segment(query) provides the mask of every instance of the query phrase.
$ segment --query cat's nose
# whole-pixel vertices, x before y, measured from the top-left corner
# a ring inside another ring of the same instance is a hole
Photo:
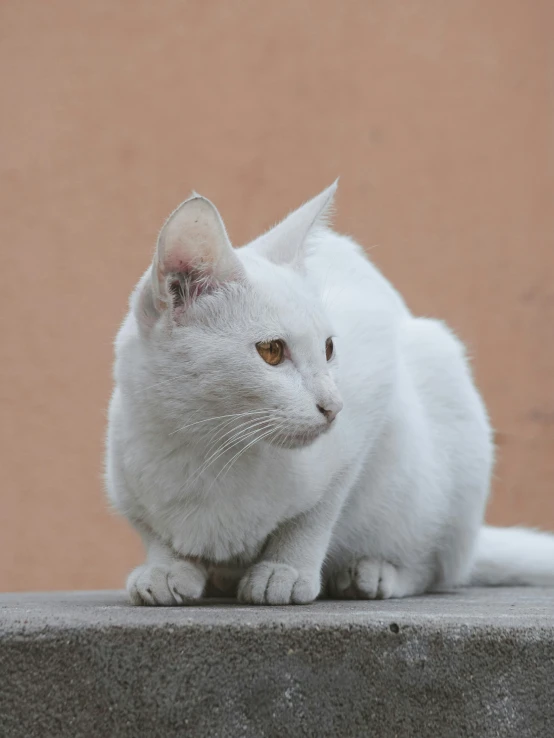
[[[317,408],[321,414],[325,416],[330,424],[336,417],[342,408],[342,402],[338,400],[334,400],[336,401],[326,403],[325,405],[317,404]]]

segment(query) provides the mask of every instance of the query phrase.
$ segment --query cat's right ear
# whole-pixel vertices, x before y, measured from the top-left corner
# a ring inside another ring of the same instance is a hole
[[[177,318],[199,297],[226,282],[241,281],[245,278],[244,270],[231,244],[218,211],[210,201],[203,197],[195,195],[182,204],[169,216],[160,233],[152,266],[150,283],[139,299],[139,312],[142,319],[151,325],[164,310],[171,310]]]
[[[295,265],[301,269],[306,252],[306,244],[308,235],[319,227],[325,225],[330,210],[332,206],[338,183],[337,179],[331,186],[290,214],[282,221],[267,232],[249,244],[246,248],[253,249],[273,263]]]

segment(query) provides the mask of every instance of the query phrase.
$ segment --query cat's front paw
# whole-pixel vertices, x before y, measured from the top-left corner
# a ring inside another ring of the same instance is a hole
[[[251,604],[281,605],[296,604],[307,604],[315,600],[319,593],[320,585],[319,574],[311,575],[301,572],[286,564],[268,561],[257,564],[250,568],[239,583],[238,598],[240,602]]]
[[[191,562],[181,561],[167,566],[146,564],[138,567],[130,574],[127,580],[127,591],[132,603],[136,605],[148,605],[173,606],[190,604],[202,596],[206,582],[206,573],[198,566]]]
[[[401,575],[399,569],[387,561],[363,557],[354,564],[331,575],[327,583],[327,589],[330,597],[345,599],[383,599],[403,597],[411,593],[405,582],[405,577]]]

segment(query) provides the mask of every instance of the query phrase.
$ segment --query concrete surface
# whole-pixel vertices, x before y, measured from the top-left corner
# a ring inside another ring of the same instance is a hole
[[[545,737],[552,735],[554,718],[554,590],[476,590],[389,602],[322,602],[306,607],[275,608],[241,607],[227,601],[186,608],[132,608],[122,593],[114,591],[0,595],[0,735],[4,738],[100,738],[116,736],[169,738],[173,736],[249,738],[299,736],[344,738],[359,736],[380,738]]]
[[[163,219],[194,188],[218,204],[234,244],[242,244],[340,176],[336,227],[357,237],[418,314],[443,318],[465,340],[500,443],[490,521],[496,525],[522,523],[554,528],[554,130],[554,4],[553,0],[281,0],[277,2],[200,0],[4,0],[0,7],[0,313],[3,319],[0,370],[0,459],[3,527],[0,539],[0,590],[98,589],[122,586],[128,572],[142,561],[139,540],[125,524],[108,513],[102,493],[101,460],[106,407],[111,387],[112,342],[132,287],[147,266]]]

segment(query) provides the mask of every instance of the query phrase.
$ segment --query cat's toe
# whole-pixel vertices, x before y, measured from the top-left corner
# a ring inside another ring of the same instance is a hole
[[[285,605],[290,604],[306,604],[313,601],[319,593],[319,583],[315,577],[310,577],[301,573],[297,569],[285,564],[274,562],[261,562],[250,569],[241,580],[238,590],[238,598],[241,602],[251,604]]]
[[[361,599],[386,599],[401,595],[397,590],[397,570],[395,566],[386,561],[364,558],[359,560],[354,573],[355,585]]]
[[[292,604],[308,604],[314,601],[320,594],[320,578],[300,575],[293,586],[291,600]]]
[[[136,605],[169,605],[176,604],[168,587],[167,580],[168,571],[166,567],[158,566],[152,566],[147,564],[138,567],[129,575],[126,586],[129,597],[132,603]]]
[[[127,582],[127,592],[132,603],[136,605],[163,606],[171,606],[187,604],[201,597],[204,589],[206,579],[201,569],[188,562],[179,562],[169,566],[143,565],[136,568],[129,576]]]
[[[202,597],[206,583],[206,573],[200,568],[193,563],[185,562],[179,562],[171,566],[168,572],[167,581],[168,587],[175,602],[182,605],[187,604]]]
[[[353,599],[387,599],[393,597],[404,596],[400,586],[397,567],[386,561],[364,557],[360,559],[351,566],[337,571],[331,574],[327,582],[327,592],[332,598]]]

